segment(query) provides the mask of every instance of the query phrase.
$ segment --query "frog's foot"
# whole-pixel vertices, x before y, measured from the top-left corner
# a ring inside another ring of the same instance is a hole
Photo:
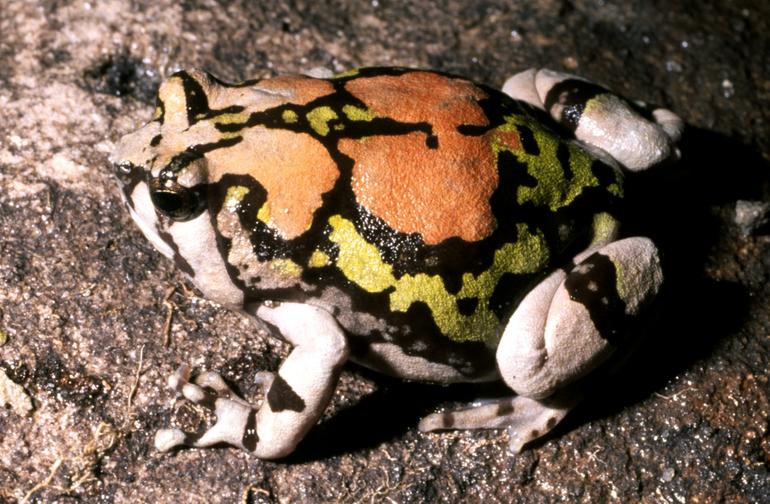
[[[215,424],[201,433],[186,433],[179,429],[163,429],[156,434],[155,445],[158,450],[165,451],[180,445],[204,447],[220,443],[226,443],[251,452],[260,458],[271,459],[282,457],[291,453],[307,432],[318,420],[329,402],[337,382],[340,370],[348,355],[347,341],[342,330],[329,313],[317,307],[293,303],[282,303],[270,307],[263,305],[251,307],[262,320],[277,328],[294,347],[275,374],[261,372],[256,379],[264,393],[264,401],[257,407],[239,398],[216,373],[209,372],[199,375],[191,384],[189,367],[183,366],[169,380],[170,386],[188,399],[212,411],[217,417]]]
[[[684,126],[682,120],[670,110],[648,105],[643,102],[631,102],[598,85],[575,76],[546,69],[530,69],[510,77],[503,86],[503,92],[515,98],[526,102],[549,113],[554,120],[573,134],[582,143],[604,151],[631,171],[642,171],[665,160],[679,158],[679,152],[676,146]]]
[[[188,433],[178,429],[162,429],[157,432],[155,438],[155,447],[160,451],[167,451],[177,446],[183,445],[197,447],[205,447],[220,443],[227,443],[253,452],[256,439],[255,422],[257,410],[234,393],[219,374],[209,371],[201,373],[195,378],[194,383],[189,382],[191,368],[182,365],[169,379],[169,387],[189,400],[213,412],[217,418],[216,424],[203,432],[197,433]],[[264,378],[269,383],[271,378]]]
[[[520,453],[524,445],[545,435],[561,421],[578,401],[578,396],[562,394],[560,396],[539,401],[524,396],[474,403],[469,407],[457,410],[431,414],[422,419],[418,428],[424,432],[451,429],[506,429],[509,435],[509,449],[515,453]]]

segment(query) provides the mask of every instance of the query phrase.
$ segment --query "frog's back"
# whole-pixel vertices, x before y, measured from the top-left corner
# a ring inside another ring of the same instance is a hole
[[[334,307],[348,332],[397,343],[397,347],[436,357],[436,345],[483,349],[494,348],[503,324],[528,286],[590,241],[596,215],[608,215],[622,191],[620,173],[545,128],[525,106],[503,94],[459,78],[431,72],[400,69],[362,69],[327,80],[298,77],[269,80],[242,86],[244,99],[254,89],[266,97],[257,108],[210,101],[198,116],[209,116],[223,136],[207,154],[210,176],[209,201],[233,282],[245,291],[247,300],[278,299],[302,300]]]

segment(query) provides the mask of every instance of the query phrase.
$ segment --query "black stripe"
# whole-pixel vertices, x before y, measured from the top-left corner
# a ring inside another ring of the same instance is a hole
[[[584,305],[588,312],[590,317],[600,336],[612,344],[618,344],[623,333],[624,323],[627,318],[625,313],[626,304],[617,291],[617,275],[615,267],[611,259],[607,256],[600,253],[595,253],[578,265],[567,277],[564,282],[564,287],[568,292],[571,299]]]
[[[196,116],[207,114],[210,110],[206,94],[203,89],[200,83],[193,78],[185,71],[180,71],[171,76],[181,78],[185,96],[188,124],[192,125],[197,121]]]

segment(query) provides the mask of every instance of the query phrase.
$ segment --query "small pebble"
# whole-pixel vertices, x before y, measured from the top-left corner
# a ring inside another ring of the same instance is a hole
[[[734,222],[738,225],[743,235],[748,236],[753,234],[761,227],[768,223],[770,215],[770,202],[754,201],[738,200],[736,205]]]

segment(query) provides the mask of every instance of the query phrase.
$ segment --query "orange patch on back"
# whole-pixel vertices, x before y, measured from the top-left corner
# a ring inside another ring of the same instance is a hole
[[[310,135],[277,129],[269,129],[257,126],[242,131],[243,141],[229,149],[215,150],[207,154],[211,181],[218,181],[223,174],[244,174],[253,176],[267,191],[267,207],[270,227],[276,230],[286,239],[292,239],[303,233],[311,226],[314,212],[322,203],[321,195],[332,188],[339,175],[337,167],[325,148]]]
[[[497,142],[505,146],[510,150],[515,152],[522,150],[521,142],[519,134],[517,132],[509,131],[497,131],[495,135]]]
[[[480,136],[468,136],[458,133],[457,127],[464,124],[482,126],[489,122],[477,101],[487,95],[470,82],[427,72],[411,72],[400,76],[386,76],[352,79],[345,87],[377,115],[411,123],[423,122],[431,125],[439,147],[431,150],[426,144],[426,134],[417,132],[396,136],[374,136],[360,140],[341,140],[338,147],[355,161],[353,172],[353,190],[359,203],[386,222],[391,228],[404,233],[419,233],[427,244],[437,244],[451,237],[459,237],[467,241],[478,241],[490,235],[497,225],[489,200],[498,183],[496,160],[487,134]]]

